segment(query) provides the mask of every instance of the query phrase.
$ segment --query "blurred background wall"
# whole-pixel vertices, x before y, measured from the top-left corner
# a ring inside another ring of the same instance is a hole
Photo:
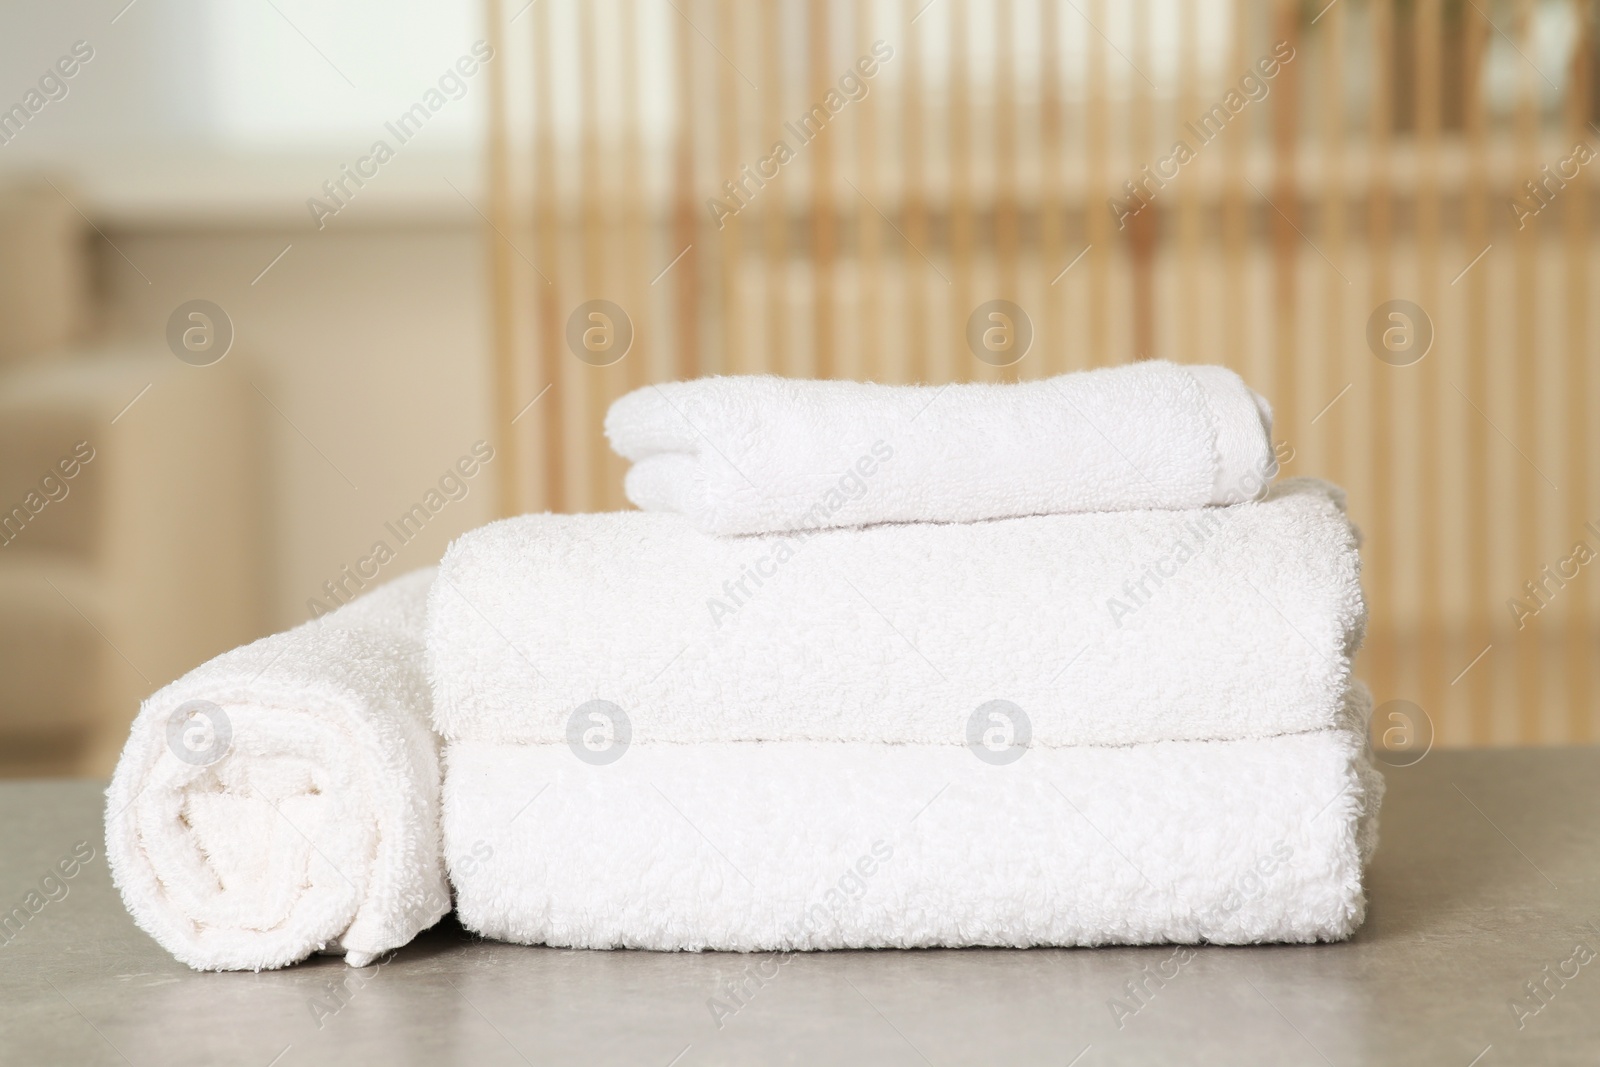
[[[1595,484],[1597,333],[1594,311],[1595,4],[1563,0],[792,0],[649,3],[505,0],[490,19],[505,53],[491,143],[499,413],[513,460],[501,469],[513,508],[591,509],[621,507],[621,463],[604,448],[600,418],[611,398],[645,382],[710,373],[768,372],[899,381],[1011,380],[1148,358],[1228,364],[1274,401],[1287,474],[1316,474],[1344,484],[1362,530],[1372,625],[1359,668],[1381,700],[1412,700],[1446,745],[1587,741],[1594,737],[1597,581],[1586,555],[1600,550]],[[1033,332],[1032,347],[1014,364],[968,345],[973,312],[992,299],[1012,301]],[[632,349],[617,363],[568,341],[574,313],[587,324],[592,299],[609,299],[632,326]]]
[[[1599,585],[1579,544],[1600,553],[1595,463],[1600,324],[1593,321],[1596,4],[1564,0],[504,0],[475,3],[150,0],[0,4],[0,616],[0,774],[107,773],[140,697],[226,647],[301,622],[354,588],[346,574],[383,539],[397,550],[384,576],[434,561],[450,538],[503,512],[621,507],[621,467],[599,435],[604,407],[628,387],[704,373],[770,372],[900,381],[1013,380],[1144,358],[1227,363],[1275,402],[1288,472],[1341,482],[1362,528],[1373,624],[1360,668],[1382,700],[1413,700],[1444,745],[1592,741]],[[496,443],[495,461],[404,544],[388,531],[478,439]],[[1005,299],[1033,336],[1025,353],[968,343],[975,311]]]
[[[397,550],[381,577],[435,562],[450,538],[494,516],[495,488],[479,477],[403,545],[385,527],[422,499],[475,441],[489,439],[488,299],[480,199],[485,85],[475,77],[403,145],[384,128],[420,100],[485,31],[477,4],[118,1],[67,5],[0,3],[0,109],[19,102],[81,40],[94,53],[19,130],[0,120],[0,257],[0,510],[20,505],[75,442],[86,439],[97,455],[0,554],[0,774],[108,773],[140,698],[216,653],[306,620],[344,577],[383,538]],[[232,348],[177,356],[168,338],[169,319],[192,299],[215,303],[233,330]],[[385,137],[397,151],[375,179],[321,226],[306,204]]]

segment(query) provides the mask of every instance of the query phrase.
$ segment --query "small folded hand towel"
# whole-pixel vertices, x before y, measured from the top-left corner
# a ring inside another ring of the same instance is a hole
[[[641,388],[618,399],[607,414],[606,431],[614,450],[633,463],[624,482],[628,499],[644,510],[680,512],[704,533],[741,534],[894,522],[970,521],[1028,515],[1155,508],[1185,509],[1252,498],[1275,472],[1269,405],[1227,368],[1148,361],[1024,382],[907,386],[766,377],[716,377]]]
[[[438,744],[429,727],[430,703],[422,648],[432,567],[396,580],[321,618],[219,656],[153,694],[142,706],[107,793],[107,852],[115,881],[134,920],[178,959],[202,971],[284,967],[319,951],[341,951],[352,966],[364,966],[436,922],[451,906],[440,849]]]

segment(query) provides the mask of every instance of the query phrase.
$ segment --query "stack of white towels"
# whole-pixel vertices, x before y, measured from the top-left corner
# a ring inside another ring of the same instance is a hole
[[[406,942],[453,906],[466,928],[506,941],[574,947],[738,950],[1339,940],[1359,927],[1382,787],[1365,750],[1368,697],[1349,670],[1364,624],[1356,533],[1333,486],[1303,479],[1277,482],[1268,406],[1226,369],[1145,363],[1027,383],[907,387],[726,377],[645,388],[616,402],[606,423],[639,513],[519,516],[470,532],[452,545],[438,568],[401,579],[321,619],[218,658],[147,700],[108,794],[108,855],[134,918],[182,960],[204,969],[273,967],[334,950],[359,966]]]

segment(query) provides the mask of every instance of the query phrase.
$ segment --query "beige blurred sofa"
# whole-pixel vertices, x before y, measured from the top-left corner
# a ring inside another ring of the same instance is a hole
[[[0,775],[108,774],[141,698],[201,660],[259,634],[261,625],[260,520],[255,513],[260,459],[256,418],[247,381],[226,361],[203,369],[182,363],[157,342],[73,348],[0,367],[0,679]]]

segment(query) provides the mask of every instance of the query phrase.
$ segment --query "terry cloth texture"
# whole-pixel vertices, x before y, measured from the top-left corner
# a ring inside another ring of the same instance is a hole
[[[1227,368],[1145,361],[1029,382],[905,386],[768,377],[717,377],[641,388],[614,402],[605,428],[614,450],[634,463],[624,481],[628,499],[644,510],[680,512],[704,533],[744,534],[892,522],[968,521],[1042,514],[1158,508],[1183,509],[1250,499],[1275,472],[1269,405]]]
[[[447,551],[430,605],[429,657],[437,728],[446,739],[514,743],[564,743],[576,708],[592,700],[610,701],[626,714],[634,742],[826,741],[920,745],[965,744],[973,711],[995,699],[1020,707],[1035,741],[1046,746],[1264,737],[1333,726],[1350,684],[1350,659],[1365,626],[1356,533],[1344,514],[1340,492],[1322,482],[1289,479],[1261,500],[1223,509],[1058,515],[962,524],[885,525],[790,536],[722,538],[703,535],[681,516],[657,513],[521,516],[474,530]]]
[[[489,937],[522,943],[591,948],[760,951],[790,949],[1328,941],[1347,938],[1364,919],[1363,868],[1376,844],[1376,818],[1384,784],[1368,760],[1365,742],[1366,693],[1356,687],[1337,727],[1259,740],[1162,742],[1120,747],[1029,747],[1015,762],[990,766],[959,745],[767,743],[633,744],[605,766],[584,762],[566,744],[455,743],[448,747],[444,807],[445,838],[462,925]]]
[[[342,951],[350,965],[361,966],[409,941],[451,908],[440,849],[438,743],[429,726],[430,696],[424,669],[423,639],[431,568],[402,577],[313,622],[226,653],[163,688],[143,703],[107,794],[107,851],[115,882],[136,922],[180,960],[199,970],[275,969],[321,951]]]

